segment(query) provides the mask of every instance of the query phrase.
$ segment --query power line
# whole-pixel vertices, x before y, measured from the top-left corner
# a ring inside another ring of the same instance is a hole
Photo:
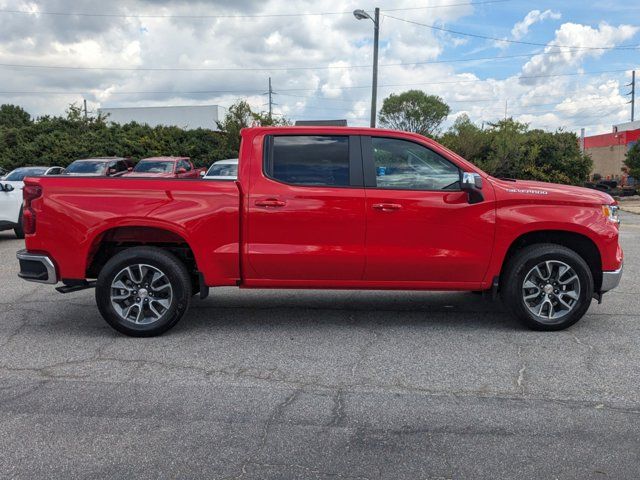
[[[572,46],[548,44],[514,40],[510,39],[493,37],[448,29],[418,22],[411,20],[388,15],[383,15],[387,18],[403,22],[457,35],[465,36],[501,42],[526,45],[548,47],[555,47],[571,49],[604,50],[634,50],[639,49],[640,45],[630,45],[599,47],[601,46]]]
[[[246,89],[242,90],[205,90],[183,91],[172,90],[144,91],[109,92],[110,95],[133,95],[156,94],[181,94],[185,95],[237,93],[251,93],[260,94],[265,92],[261,89]],[[516,80],[540,78],[563,77],[590,75],[599,75],[605,73],[619,73],[626,72],[630,69],[621,69],[617,70],[602,70],[590,72],[555,73],[538,75],[519,75],[511,78]],[[488,79],[476,78],[472,80],[451,80],[435,82],[405,83],[390,83],[378,86],[381,88],[388,87],[405,87],[429,85],[443,85],[484,82],[495,79]],[[60,95],[77,95],[78,93],[71,92],[41,91],[2,91],[0,94],[14,94],[18,95],[27,94]],[[342,87],[324,87],[329,90],[347,90],[365,88],[371,88],[371,85],[350,85]],[[318,88],[281,88],[279,92],[303,92],[316,91]],[[498,79],[495,81],[502,81],[510,79]]]
[[[384,84],[378,87],[383,88],[417,86],[440,85],[447,84],[461,84],[483,82],[490,80],[501,81],[512,79],[518,80],[525,79],[577,76],[596,75],[608,73],[621,73],[626,72],[630,69],[618,69],[616,70],[606,70],[586,72],[576,72],[553,74],[527,75],[514,76],[507,79],[479,79],[410,83]],[[109,92],[110,95],[166,94],[185,95],[208,94],[263,94],[265,90],[259,89],[249,89],[227,90],[176,91],[169,90],[163,91],[131,91]],[[0,91],[0,94],[10,94],[19,95],[23,94],[64,95],[82,95],[91,90],[89,89],[82,93],[74,92],[48,91]],[[327,87],[323,88],[331,90],[369,89],[372,85],[359,85],[355,86]],[[291,88],[287,89],[279,89],[279,92],[294,92],[315,91],[319,88]]]
[[[263,14],[237,15],[231,14],[227,15],[165,14],[129,14],[107,13],[75,12],[51,11],[38,11],[7,9],[1,9],[0,13],[9,14],[34,15],[61,16],[100,17],[129,18],[168,18],[191,19],[240,19],[263,18],[295,17],[322,16],[352,14],[352,11],[326,12],[304,13],[285,13]],[[448,8],[460,6],[469,6],[510,2],[511,0],[486,0],[482,1],[474,1],[459,3],[402,8],[394,8],[382,11],[406,11],[426,9]]]
[[[42,69],[87,70],[122,71],[169,71],[173,72],[178,71],[184,71],[188,72],[199,71],[282,71],[305,70],[318,70],[371,68],[371,64],[353,65],[332,65],[308,67],[287,66],[265,67],[117,67],[103,66],[105,67],[91,66],[61,65],[38,65],[6,63],[0,63],[0,67],[9,68]],[[562,50],[557,52],[535,53],[495,56],[489,56],[460,59],[431,60],[415,62],[401,62],[395,63],[379,64],[379,67],[412,66],[435,64],[461,63],[466,62],[520,58],[531,57],[539,55],[549,55],[555,53],[562,53]]]

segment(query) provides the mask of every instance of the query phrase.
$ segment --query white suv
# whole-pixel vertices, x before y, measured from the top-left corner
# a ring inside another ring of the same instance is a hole
[[[30,176],[55,175],[60,174],[65,170],[61,167],[22,167],[14,170],[4,177],[0,184],[0,231],[13,229],[18,238],[24,238],[24,233],[22,229],[21,215],[22,207],[22,190],[24,186],[23,178]]]

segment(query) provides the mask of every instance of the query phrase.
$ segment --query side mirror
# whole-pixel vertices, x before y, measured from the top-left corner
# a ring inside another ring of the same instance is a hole
[[[199,176],[202,177],[204,177],[206,174],[207,173],[203,170],[199,172]]]
[[[180,169],[179,167],[176,171],[177,174],[182,174],[186,173],[186,169],[182,167]]]
[[[10,184],[0,184],[0,189],[1,191],[10,192],[14,190],[14,187]]]
[[[128,167],[127,170],[129,172],[133,171],[133,167]]]
[[[483,187],[483,183],[482,178],[478,173],[470,172],[461,172],[461,177],[460,182],[461,186],[461,190],[467,192],[468,196],[468,200],[470,204],[478,203],[484,201],[484,197],[481,191]]]
[[[110,168],[109,168],[107,173],[108,175],[112,175],[116,173],[116,168],[112,167]]]

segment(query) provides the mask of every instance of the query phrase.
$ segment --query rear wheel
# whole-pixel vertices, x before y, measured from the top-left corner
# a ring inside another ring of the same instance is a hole
[[[191,280],[184,264],[172,254],[159,248],[151,247],[133,247],[117,254],[108,261],[99,273],[96,288],[96,301],[100,312],[105,320],[115,329],[127,335],[139,337],[144,337],[160,335],[174,326],[187,311],[191,296]]]
[[[518,252],[509,262],[502,279],[502,295],[506,304],[525,325],[532,329],[551,331],[564,329],[579,321],[589,308],[593,294],[594,284],[591,271],[584,259],[571,249],[556,244],[540,244],[527,247]]]

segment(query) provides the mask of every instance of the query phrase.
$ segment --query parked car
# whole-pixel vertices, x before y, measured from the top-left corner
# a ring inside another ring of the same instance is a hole
[[[114,157],[100,157],[98,158],[92,158],[75,160],[64,171],[64,175],[81,176],[120,176],[134,169],[135,164],[130,158]]]
[[[22,167],[15,169],[7,174],[2,180],[0,184],[0,231],[13,229],[18,238],[24,238],[21,220],[22,202],[23,204],[22,190],[24,185],[23,181],[25,177],[45,175],[58,175],[63,171],[63,167],[34,166],[36,167]]]
[[[485,291],[502,297],[509,309],[529,327],[538,330],[561,330],[575,323],[585,314],[592,300],[617,286],[622,274],[623,254],[618,241],[619,231],[616,202],[609,195],[595,190],[549,183],[496,179],[434,141],[417,134],[378,129],[335,127],[261,127],[243,129],[239,159],[238,181],[175,182],[171,179],[119,179],[44,177],[26,179],[24,221],[27,248],[17,253],[22,279],[62,285],[57,290],[64,293],[94,286],[98,310],[112,327],[131,336],[159,335],[174,326],[185,314],[194,293],[206,298],[210,287],[447,290]]]
[[[203,178],[213,180],[233,180],[237,179],[238,169],[238,158],[233,159],[228,159],[217,161],[210,166]]]
[[[151,157],[139,161],[133,170],[124,175],[130,177],[157,177],[180,178],[199,178],[205,169],[196,169],[191,161],[189,157]]]

